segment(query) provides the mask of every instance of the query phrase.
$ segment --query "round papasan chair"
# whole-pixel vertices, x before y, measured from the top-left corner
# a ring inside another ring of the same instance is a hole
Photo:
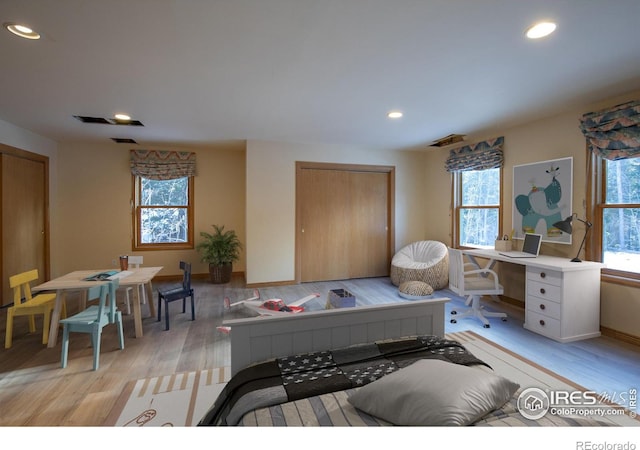
[[[402,283],[408,281],[421,281],[427,283],[435,290],[443,289],[448,287],[448,271],[449,265],[448,248],[444,243],[437,241],[428,240],[424,241],[418,241],[404,247],[395,254],[391,262],[390,278],[393,285],[398,286]]]

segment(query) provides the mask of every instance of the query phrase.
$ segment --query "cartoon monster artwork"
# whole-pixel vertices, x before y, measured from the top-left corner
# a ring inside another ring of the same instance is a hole
[[[520,194],[515,197],[515,206],[517,210],[522,216],[522,233],[535,233],[538,224],[541,220],[546,222],[546,233],[547,237],[557,237],[561,235],[561,231],[552,225],[563,219],[562,212],[563,207],[559,205],[562,198],[562,186],[558,179],[559,171],[559,166],[551,164],[549,168],[544,171],[551,176],[551,182],[545,187],[536,186],[535,178],[529,180],[531,187],[529,194]]]

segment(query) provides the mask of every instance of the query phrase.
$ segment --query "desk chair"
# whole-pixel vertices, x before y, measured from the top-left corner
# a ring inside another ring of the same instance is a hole
[[[50,327],[50,317],[55,305],[56,293],[40,293],[32,296],[30,284],[33,281],[38,280],[39,277],[37,268],[10,277],[9,282],[10,286],[13,290],[13,306],[8,308],[7,313],[5,348],[9,349],[12,345],[13,324],[15,316],[29,316],[29,332],[34,333],[36,329],[34,315],[38,314],[43,314],[43,330],[42,343],[47,345]],[[62,317],[66,317],[66,307],[63,301],[61,312]]]
[[[499,280],[497,274],[493,270],[477,268],[477,266],[471,263],[464,263],[464,254],[458,249],[449,248],[449,289],[458,295],[467,298],[465,305],[470,307],[453,308],[451,312],[452,316],[450,323],[457,323],[458,319],[472,316],[478,318],[483,324],[484,328],[490,328],[489,317],[499,317],[506,322],[507,315],[504,313],[484,311],[480,301],[481,296],[486,295],[491,295],[493,296],[503,294],[503,287],[499,284]]]
[[[195,320],[194,297],[194,291],[191,286],[191,264],[183,261],[180,261],[180,268],[183,272],[183,277],[182,284],[178,287],[163,290],[161,289],[158,290],[158,321],[161,321],[162,303],[165,305],[165,330],[169,330],[170,326],[169,321],[169,311],[168,307],[170,302],[177,300],[182,300],[182,312],[185,313],[186,309],[186,298],[190,296],[191,304],[191,310],[192,320]]]
[[[69,342],[69,336],[70,332],[90,333],[93,347],[93,371],[97,370],[99,366],[99,361],[102,330],[106,325],[115,323],[118,329],[120,350],[124,348],[124,342],[122,318],[121,311],[118,311],[116,305],[116,290],[120,281],[116,279],[109,282],[94,286],[89,289],[87,295],[87,300],[91,300],[98,299],[98,304],[90,306],[84,310],[70,317],[59,321],[63,326],[63,334],[61,364],[64,369],[67,365]]]
[[[130,293],[132,296],[133,286],[127,286],[119,289],[124,290],[125,298],[126,314],[129,315],[131,314],[130,298]],[[143,256],[128,256],[128,267],[139,268],[143,263]],[[146,304],[146,290],[144,285],[140,285],[140,290],[139,294],[140,298],[142,304]]]

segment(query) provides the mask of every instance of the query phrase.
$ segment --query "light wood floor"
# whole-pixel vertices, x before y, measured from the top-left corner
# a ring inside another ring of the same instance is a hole
[[[69,363],[66,369],[60,369],[60,341],[52,350],[41,345],[41,322],[37,334],[29,334],[26,318],[20,317],[15,320],[13,348],[0,350],[0,426],[85,426],[102,425],[127,382],[147,377],[228,365],[230,360],[229,338],[215,329],[226,318],[236,318],[248,315],[245,310],[224,311],[223,298],[228,295],[233,302],[252,295],[252,289],[247,289],[238,277],[228,285],[213,285],[204,280],[193,280],[196,296],[196,320],[192,322],[187,307],[187,314],[182,314],[180,301],[171,304],[171,330],[164,331],[164,323],[150,317],[143,319],[144,337],[135,339],[132,316],[124,316],[125,350],[119,350],[114,326],[106,327],[103,336],[99,371],[92,371],[92,349],[88,335],[73,333],[70,343]],[[471,330],[553,371],[597,392],[621,392],[640,385],[640,348],[604,337],[564,345],[522,329],[523,311],[505,303],[496,303],[489,300],[485,303],[489,309],[502,310],[510,315],[506,323],[495,319],[491,328],[485,330],[476,319],[464,319],[455,324],[446,323],[446,332]],[[383,303],[401,300],[387,277],[267,288],[260,289],[263,298],[277,297],[292,301],[310,293],[319,292],[322,296],[306,305],[310,310],[323,309],[328,289],[344,288],[355,294],[359,304]],[[453,298],[446,308],[462,304],[462,300],[445,290],[435,294]],[[0,311],[0,334],[5,335],[6,308]],[[75,300],[71,297],[68,302],[69,309],[74,310]],[[172,283],[155,283],[154,289]],[[148,308],[143,304],[143,312],[148,316]]]

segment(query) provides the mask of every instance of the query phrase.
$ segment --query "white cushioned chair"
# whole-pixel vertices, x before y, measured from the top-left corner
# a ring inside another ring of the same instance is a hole
[[[498,275],[492,270],[484,268],[480,268],[471,262],[465,263],[462,251],[458,249],[449,248],[449,289],[459,296],[466,298],[465,305],[470,307],[452,308],[451,313],[451,323],[457,323],[457,320],[467,317],[474,317],[480,320],[483,324],[484,328],[490,328],[488,318],[493,317],[497,317],[506,322],[507,314],[500,312],[489,312],[484,310],[480,300],[481,296],[486,295],[495,296],[503,294],[503,288],[499,282]]]
[[[396,287],[407,281],[421,281],[427,283],[435,290],[445,289],[448,285],[449,262],[448,247],[443,243],[438,241],[428,240],[415,242],[404,247],[396,253],[392,259],[390,274],[391,281]]]

